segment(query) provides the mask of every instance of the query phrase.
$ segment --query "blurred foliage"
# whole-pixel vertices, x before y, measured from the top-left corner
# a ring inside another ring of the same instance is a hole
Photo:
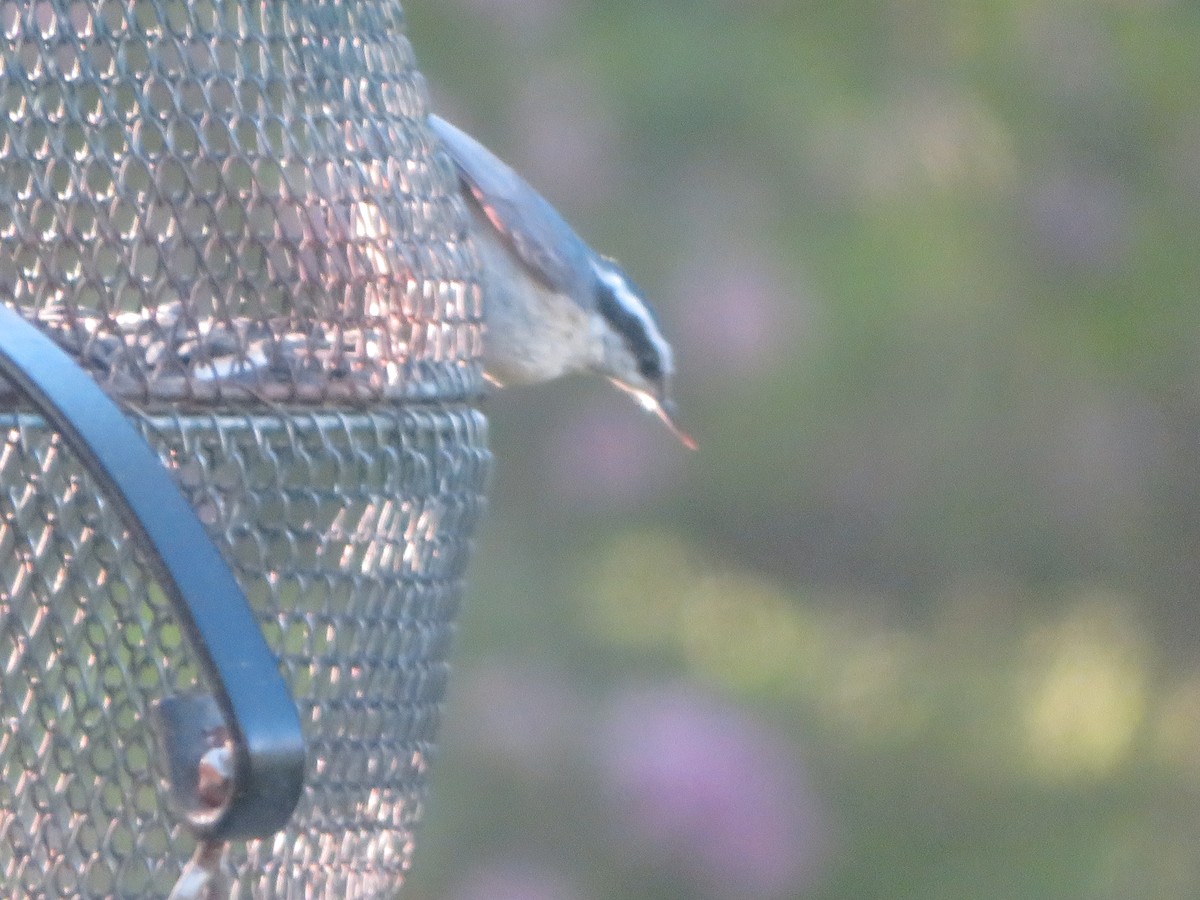
[[[438,109],[482,138],[545,193],[595,246],[620,258],[654,301],[680,354],[680,406],[702,449],[690,456],[623,398],[583,379],[495,397],[487,402],[497,462],[491,513],[480,537],[428,819],[406,898],[444,898],[1112,898],[1200,896],[1200,617],[1195,600],[1200,564],[1200,252],[1200,6],[1169,0],[812,3],[595,0],[409,0],[409,32]]]

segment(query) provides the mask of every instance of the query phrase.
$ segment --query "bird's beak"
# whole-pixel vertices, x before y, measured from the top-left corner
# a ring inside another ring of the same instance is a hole
[[[696,443],[696,439],[679,427],[675,417],[674,403],[655,403],[654,413],[662,422],[678,438],[680,443],[690,450],[699,450],[701,445]]]
[[[698,450],[698,444],[693,437],[681,428],[676,421],[676,415],[677,411],[674,402],[669,400],[654,401],[651,410],[680,441],[688,450],[694,451]]]
[[[618,389],[631,395],[640,406],[657,417],[686,448],[693,451],[698,450],[698,443],[676,423],[676,404],[667,397],[660,397],[645,389],[636,387],[610,376],[609,381]]]

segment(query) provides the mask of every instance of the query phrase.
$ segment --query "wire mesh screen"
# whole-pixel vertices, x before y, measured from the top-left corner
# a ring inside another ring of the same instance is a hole
[[[462,395],[476,389],[480,294],[471,281],[452,177],[424,137],[425,91],[413,65],[397,0],[0,0],[0,286],[16,305],[36,316],[115,393],[152,399],[266,398],[275,400]]]
[[[139,421],[165,460],[172,461],[199,515],[227,550],[299,703],[308,746],[308,784],[292,827],[273,841],[255,842],[233,854],[247,896],[387,896],[407,867],[445,682],[446,655],[487,463],[478,413],[460,408],[424,412],[150,416]],[[132,548],[122,524],[54,434],[35,416],[17,415],[0,422],[8,434],[0,455],[1,514],[0,555],[0,878],[32,896],[165,896],[191,851],[192,840],[167,808],[155,740],[146,724],[146,707],[156,696],[198,688],[199,670],[168,604]]]
[[[291,827],[274,840],[235,848],[232,862],[247,896],[390,896],[409,863],[447,672],[447,653],[487,463],[479,415],[466,407],[433,411],[317,412],[293,416],[150,416],[139,420],[155,447],[172,463],[202,519],[221,540],[281,662],[304,720],[309,753],[306,791]],[[0,537],[0,880],[18,896],[165,897],[195,844],[167,807],[159,749],[147,724],[147,706],[160,695],[197,689],[200,671],[166,600],[130,544],[121,522],[58,439],[35,416],[17,415],[0,422],[7,434],[0,458],[3,521]]]
[[[0,0],[0,297],[39,325],[130,410],[236,571],[301,709],[308,748],[306,791],[291,827],[273,839],[232,847],[231,861],[243,897],[391,897],[409,863],[446,675],[447,648],[488,468],[484,423],[470,404],[479,391],[480,298],[451,171],[426,138],[424,94],[395,0]],[[116,514],[60,439],[0,383],[0,890],[5,896],[153,897],[169,892],[193,845],[165,799],[163,763],[146,714],[165,693],[203,689],[193,650]]]

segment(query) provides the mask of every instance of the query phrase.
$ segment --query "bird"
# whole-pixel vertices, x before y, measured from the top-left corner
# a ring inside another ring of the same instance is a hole
[[[486,379],[498,387],[539,383],[577,372],[598,373],[657,417],[688,449],[697,449],[696,441],[677,424],[672,385],[675,374],[674,354],[644,296],[615,260],[593,251],[547,200],[479,141],[432,112],[427,117],[428,128],[452,162],[470,214],[469,227],[480,265],[484,315],[483,364]]]

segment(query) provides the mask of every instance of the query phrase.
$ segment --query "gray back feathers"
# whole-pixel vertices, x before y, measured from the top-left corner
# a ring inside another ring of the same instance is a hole
[[[438,116],[429,114],[428,124],[454,163],[460,178],[495,229],[511,246],[515,254],[539,280],[552,289],[569,295],[586,310],[594,309],[596,284],[590,250],[558,212],[510,167],[472,137]]]

